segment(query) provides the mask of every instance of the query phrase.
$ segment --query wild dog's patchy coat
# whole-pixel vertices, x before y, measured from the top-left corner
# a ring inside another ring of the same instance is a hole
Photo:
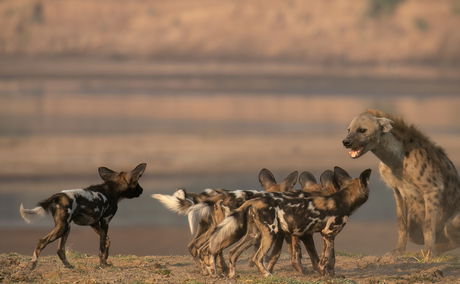
[[[335,236],[342,230],[351,214],[367,200],[369,192],[367,185],[371,170],[369,169],[362,172],[359,178],[353,179],[341,168],[335,167],[334,174],[341,189],[329,196],[323,196],[315,194],[294,196],[288,193],[273,193],[247,201],[221,223],[212,235],[209,241],[209,250],[211,254],[211,264],[214,265],[216,257],[234,238],[235,232],[242,229],[241,225],[237,228],[234,224],[245,224],[250,215],[262,237],[259,249],[252,259],[263,275],[268,276],[280,252],[280,244],[283,240],[279,232],[300,237],[317,232],[321,233],[324,243],[324,248],[319,264],[319,270],[324,275],[333,275],[335,262],[334,243]],[[275,252],[266,267],[262,260],[273,244]],[[331,206],[318,206],[314,204],[331,204]],[[212,270],[215,274],[215,266]]]
[[[412,125],[406,124],[403,120],[377,110],[368,110],[354,118],[348,128],[349,133],[343,141],[343,145],[350,150],[350,156],[357,159],[369,151],[374,153],[381,161],[379,168],[382,177],[386,184],[393,189],[396,207],[398,226],[398,241],[394,252],[399,253],[405,251],[408,237],[417,244],[424,244],[427,258],[431,256],[460,246],[460,180],[457,170],[442,148],[438,146]]]
[[[135,169],[130,172],[122,172],[118,173],[105,167],[100,167],[98,171],[100,176],[104,180],[104,184],[93,185],[84,189],[80,189],[64,190],[38,203],[38,206],[33,209],[24,209],[22,203],[20,206],[20,214],[26,222],[30,222],[30,219],[36,215],[44,215],[48,212],[52,214],[55,224],[54,229],[39,241],[32,258],[31,263],[31,269],[35,269],[40,252],[50,243],[59,239],[59,244],[57,253],[66,268],[72,268],[65,255],[65,244],[70,231],[71,222],[80,225],[92,227],[100,237],[100,263],[102,267],[108,265],[107,261],[110,243],[108,235],[108,229],[109,223],[115,214],[118,208],[118,202],[125,198],[134,198],[140,196],[143,191],[142,187],[138,183],[139,178],[141,177],[146,167],[145,163],[138,165]]]

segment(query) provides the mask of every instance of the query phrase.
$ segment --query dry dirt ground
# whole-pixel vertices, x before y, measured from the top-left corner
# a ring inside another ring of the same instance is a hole
[[[428,262],[422,261],[420,255],[407,255],[399,257],[387,256],[365,256],[339,252],[336,261],[336,278],[324,278],[315,273],[311,273],[310,265],[308,275],[299,275],[295,273],[289,263],[289,258],[288,254],[283,254],[275,268],[274,276],[263,278],[254,267],[249,267],[247,261],[247,255],[241,258],[237,266],[238,277],[232,280],[223,278],[215,279],[200,275],[199,270],[190,256],[149,256],[141,257],[133,255],[117,255],[108,257],[113,266],[101,269],[98,265],[97,256],[84,254],[74,251],[68,251],[68,259],[76,267],[71,269],[64,268],[57,256],[45,256],[41,258],[38,266],[33,272],[28,269],[29,256],[22,255],[15,253],[0,254],[0,282],[5,283],[45,282],[50,283],[187,283],[191,284],[206,283],[460,283],[460,263],[458,257],[446,256],[435,258]]]

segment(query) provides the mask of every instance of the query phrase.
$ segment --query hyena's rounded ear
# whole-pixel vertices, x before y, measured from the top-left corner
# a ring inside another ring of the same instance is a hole
[[[305,171],[301,173],[299,177],[299,181],[302,190],[306,190],[317,184],[316,178],[315,178],[313,174],[307,171]]]
[[[112,180],[118,173],[106,167],[99,167],[98,170],[98,172],[103,181],[107,181]]]
[[[368,183],[371,173],[371,169],[367,169],[363,171],[360,175],[360,180],[363,185],[366,186],[368,185]]]
[[[334,168],[334,176],[335,180],[339,187],[342,187],[345,182],[353,178],[349,175],[343,168],[336,166]]]
[[[382,117],[380,117],[376,119],[383,132],[386,133],[390,131],[393,127],[392,125],[393,121],[390,119]]]
[[[295,171],[291,173],[284,179],[283,183],[285,184],[286,191],[288,191],[294,187],[297,182],[298,176],[298,171]]]
[[[330,170],[327,170],[323,172],[320,177],[320,182],[323,188],[328,192],[332,193],[337,191],[340,189],[338,184],[336,183],[335,179],[334,172]]]
[[[273,175],[270,170],[269,170],[265,168],[261,169],[258,176],[260,184],[261,184],[264,189],[270,188],[272,186],[276,184],[276,181]]]
[[[137,166],[131,171],[132,178],[133,180],[137,180],[141,177],[145,170],[147,165],[146,163],[142,163]]]

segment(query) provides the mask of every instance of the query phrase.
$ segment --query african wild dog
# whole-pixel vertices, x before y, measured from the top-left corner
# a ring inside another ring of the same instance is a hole
[[[456,168],[447,156],[443,149],[435,144],[415,127],[407,124],[401,119],[377,110],[368,110],[353,119],[348,128],[348,134],[342,144],[351,151],[349,153],[352,158],[358,158],[371,150],[381,161],[379,168],[382,177],[386,184],[393,189],[396,203],[396,209],[398,225],[398,241],[393,253],[401,253],[405,251],[408,237],[417,244],[424,244],[426,258],[460,246],[460,180]]]
[[[228,238],[227,243],[220,243],[222,249],[228,246],[233,245],[229,252],[229,258],[228,277],[231,278],[236,275],[235,266],[237,260],[243,251],[256,242],[257,250],[260,246],[260,233],[254,224],[252,217],[248,215],[247,222],[246,233],[242,238],[238,239],[238,235]],[[309,194],[303,194],[302,191],[286,192],[291,197],[302,197],[314,195],[327,195],[340,189],[335,181],[334,172],[327,170],[322,173],[320,178],[321,184],[317,184],[315,177],[309,172],[303,172],[299,180],[303,191]],[[300,252],[299,237],[291,235],[285,235],[285,240],[290,245],[291,263],[298,272],[305,273],[301,263],[301,254]],[[305,234],[300,239],[303,243],[309,255],[313,269],[319,272],[319,259],[314,242],[312,234]],[[271,256],[268,256],[269,270],[271,273],[277,260],[282,246],[282,241],[277,243],[277,248],[272,250]],[[212,271],[212,266],[208,269]]]
[[[206,243],[217,224],[218,218],[214,217],[215,212],[222,211],[224,215],[228,215],[230,211],[238,207],[246,200],[267,194],[267,192],[251,190],[236,190],[208,189],[199,194],[189,193],[183,189],[179,189],[173,195],[153,194],[152,198],[158,199],[162,203],[169,209],[180,214],[188,215],[191,231],[194,236],[188,246],[190,253],[201,268],[203,273],[207,275],[209,266],[207,260],[208,256]],[[291,173],[282,183],[278,184],[270,171],[266,169],[262,169],[259,174],[259,181],[266,189],[273,190],[278,190],[291,191],[297,180],[298,172]],[[221,254],[218,259],[224,271],[226,266]],[[217,207],[216,204],[221,201]],[[312,245],[314,250],[314,244]]]
[[[59,239],[57,254],[67,269],[73,267],[67,260],[65,252],[65,244],[70,231],[70,225],[72,221],[77,225],[90,226],[96,231],[100,238],[100,252],[99,257],[101,266],[108,266],[107,261],[110,243],[108,235],[108,229],[109,223],[117,211],[118,206],[118,202],[125,198],[132,198],[139,197],[143,191],[138,182],[146,167],[146,163],[142,163],[130,172],[116,172],[105,167],[100,167],[98,170],[100,177],[105,181],[102,184],[90,186],[84,189],[79,189],[65,190],[55,194],[48,198],[38,203],[38,206],[33,209],[24,209],[22,203],[20,206],[20,214],[26,222],[30,222],[30,218],[37,215],[45,215],[47,212],[52,214],[55,224],[53,230],[41,239],[40,239],[34,252],[31,262],[31,269],[35,269],[40,252],[50,243]]]
[[[334,172],[330,170],[326,170],[321,174],[320,179],[320,184],[317,183],[316,179],[313,174],[307,171],[302,172],[299,178],[299,182],[301,186],[301,190],[307,192],[318,193],[326,195],[331,194],[337,191],[339,187],[336,182],[334,178]]]
[[[369,190],[367,186],[371,171],[370,169],[363,171],[358,179],[352,179],[342,168],[334,167],[334,175],[340,190],[330,195],[312,194],[305,193],[298,196],[287,193],[273,193],[246,201],[219,225],[213,233],[209,241],[209,251],[211,255],[212,275],[216,276],[215,262],[216,256],[224,249],[233,244],[238,232],[247,229],[248,218],[251,218],[261,235],[261,241],[259,249],[252,259],[263,275],[267,276],[271,275],[270,271],[279,255],[284,234],[292,235],[301,237],[316,232],[320,232],[323,238],[324,246],[319,265],[320,272],[324,275],[334,275],[335,256],[334,247],[334,238],[342,230],[350,215],[368,199]],[[266,268],[262,260],[273,244],[272,258]],[[234,269],[231,262],[229,270]]]

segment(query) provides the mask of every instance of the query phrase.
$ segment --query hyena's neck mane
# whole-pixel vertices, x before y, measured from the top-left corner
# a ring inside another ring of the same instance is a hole
[[[376,117],[382,118],[387,118],[393,121],[391,124],[392,128],[390,132],[384,136],[382,143],[386,149],[380,149],[381,150],[386,150],[389,156],[394,155],[390,158],[386,157],[387,159],[380,157],[378,153],[379,149],[375,150],[374,152],[384,163],[391,167],[393,167],[397,159],[401,160],[410,153],[413,149],[421,148],[425,150],[429,153],[435,153],[437,157],[433,157],[434,159],[439,158],[443,159],[447,157],[443,149],[438,146],[413,125],[407,124],[402,118],[394,116],[378,110],[367,110],[366,112]]]

